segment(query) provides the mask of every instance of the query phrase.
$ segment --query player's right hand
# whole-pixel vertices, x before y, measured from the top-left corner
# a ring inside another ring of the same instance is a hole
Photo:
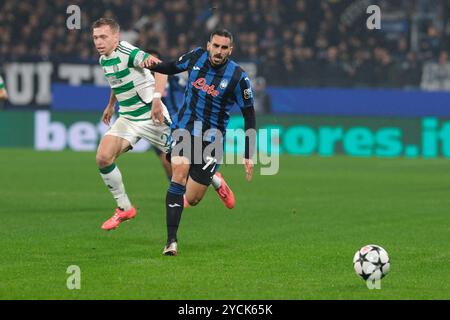
[[[151,116],[152,119],[156,124],[161,125],[164,123],[164,117],[162,104],[161,99],[157,98],[154,98],[152,103]]]
[[[114,105],[112,106],[108,105],[105,109],[102,116],[102,121],[104,124],[109,126],[110,124],[110,122],[115,110],[114,109]]]
[[[139,66],[142,68],[146,68],[150,69],[154,67],[158,64],[162,62],[161,60],[151,55],[149,55]]]

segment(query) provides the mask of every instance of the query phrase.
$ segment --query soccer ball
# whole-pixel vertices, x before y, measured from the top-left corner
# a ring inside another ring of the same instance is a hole
[[[381,247],[377,245],[368,245],[363,247],[355,253],[353,260],[353,264],[355,272],[364,280],[380,280],[389,272],[390,268],[390,260],[387,251]]]

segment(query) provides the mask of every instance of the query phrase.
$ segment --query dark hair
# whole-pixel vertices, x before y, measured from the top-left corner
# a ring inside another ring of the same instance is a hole
[[[113,32],[118,32],[120,31],[120,27],[118,23],[113,19],[109,18],[101,18],[97,20],[92,24],[92,31],[94,28],[98,28],[104,26],[109,26]]]
[[[215,35],[225,37],[230,39],[232,44],[233,42],[233,36],[231,32],[226,29],[218,29],[211,33],[210,38],[210,42]]]

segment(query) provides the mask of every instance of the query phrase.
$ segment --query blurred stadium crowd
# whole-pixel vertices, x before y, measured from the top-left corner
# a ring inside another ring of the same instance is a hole
[[[343,0],[253,0],[243,1],[225,0],[219,1],[189,0],[74,0],[69,2],[81,8],[81,30],[67,30],[66,25],[68,0],[29,0],[25,1],[1,0],[0,5],[0,61],[22,61],[26,59],[39,59],[56,61],[95,62],[99,60],[92,43],[90,26],[93,21],[102,16],[117,18],[122,28],[122,38],[144,49],[157,49],[169,60],[194,47],[204,45],[210,32],[217,27],[225,27],[234,32],[236,40],[234,59],[243,62],[254,62],[258,68],[258,75],[266,79],[269,85],[296,86],[390,87],[419,87],[423,79],[424,65],[431,61],[443,66],[448,66],[450,45],[450,0],[399,0],[391,1]],[[382,9],[382,30],[367,30],[366,23],[368,16],[365,9],[372,4],[378,4]],[[438,67],[434,72],[440,72],[447,69]]]

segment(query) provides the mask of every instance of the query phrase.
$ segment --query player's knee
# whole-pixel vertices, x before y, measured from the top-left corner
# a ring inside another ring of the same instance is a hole
[[[189,170],[184,170],[184,168],[174,167],[172,165],[172,181],[173,181],[179,184],[185,185],[187,180],[187,175],[188,177]]]
[[[114,161],[114,157],[112,157],[102,153],[97,153],[96,157],[96,161],[97,165],[99,168],[103,168],[111,165]]]

